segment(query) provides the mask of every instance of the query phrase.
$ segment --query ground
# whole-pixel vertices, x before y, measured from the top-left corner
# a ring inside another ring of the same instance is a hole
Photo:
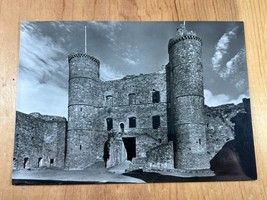
[[[19,185],[20,184],[31,184],[68,184],[107,183],[143,183],[166,182],[181,182],[204,181],[208,181],[239,180],[251,180],[250,178],[242,174],[220,175],[205,177],[180,177],[180,174],[172,172],[144,172],[141,170],[137,170],[125,173],[124,172],[128,166],[129,162],[124,163],[121,165],[114,167],[108,169],[104,167],[104,162],[99,162],[95,164],[84,170],[61,170],[55,169],[33,170],[17,170],[13,171],[13,184]]]
[[[55,169],[35,170],[17,170],[13,171],[13,183],[19,183],[24,182],[24,184],[30,184],[34,182],[52,183],[53,182],[58,184],[61,183],[65,183],[69,182],[73,183],[77,182],[84,183],[108,183],[106,182],[112,183],[117,182],[126,183],[124,182],[133,183],[145,183],[140,179],[139,179],[119,174],[119,173],[112,172],[105,168],[103,163],[99,162],[88,168],[84,170],[59,170]],[[122,170],[119,168],[114,168],[114,170],[119,172]]]

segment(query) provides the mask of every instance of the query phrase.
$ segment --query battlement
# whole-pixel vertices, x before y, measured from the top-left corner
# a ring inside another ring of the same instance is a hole
[[[168,51],[169,53],[173,45],[179,42],[186,40],[196,40],[200,42],[202,46],[202,39],[199,37],[195,35],[184,35],[184,36],[176,38],[170,39],[168,46]]]
[[[72,59],[77,57],[82,58],[88,58],[95,62],[96,62],[97,65],[100,65],[100,61],[94,57],[84,53],[73,53],[75,54],[70,54],[68,57],[68,63],[69,61],[69,64]]]

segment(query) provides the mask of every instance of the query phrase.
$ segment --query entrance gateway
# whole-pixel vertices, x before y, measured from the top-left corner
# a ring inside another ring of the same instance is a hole
[[[123,137],[122,139],[124,143],[125,149],[126,147],[127,156],[127,160],[132,161],[132,158],[136,157],[136,138],[134,137]]]

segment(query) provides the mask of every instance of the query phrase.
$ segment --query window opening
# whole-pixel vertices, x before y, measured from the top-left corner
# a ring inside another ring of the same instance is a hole
[[[129,105],[136,104],[136,97],[135,93],[131,93],[127,96],[129,96]]]
[[[112,95],[108,95],[107,97],[106,95],[106,105],[108,106],[112,106],[113,104],[113,96]]]
[[[129,120],[129,128],[135,128],[136,126],[136,117],[130,117]]]
[[[153,129],[158,129],[160,126],[160,116],[158,115],[154,116],[152,116],[152,125]]]
[[[109,131],[113,129],[113,119],[112,118],[108,118],[106,119],[107,125],[107,131]]]
[[[120,123],[121,132],[124,132],[124,123]]]
[[[159,103],[160,101],[160,92],[158,91],[153,91],[152,96],[152,103]]]

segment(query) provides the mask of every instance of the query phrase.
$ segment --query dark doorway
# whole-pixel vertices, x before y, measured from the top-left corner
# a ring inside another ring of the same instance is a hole
[[[131,161],[133,157],[136,157],[136,138],[134,137],[130,137],[126,138],[123,138],[124,145],[126,149],[127,153],[127,160],[130,160]]]
[[[23,168],[25,169],[27,167],[29,159],[27,156],[26,158],[24,158]]]
[[[54,164],[54,159],[50,159],[50,166],[51,168]]]
[[[113,119],[112,118],[108,118],[106,119],[107,123],[107,131],[109,131],[113,129]]]
[[[124,123],[120,123],[121,132],[124,132]]]
[[[152,125],[153,129],[158,129],[160,126],[160,116],[158,115],[154,116],[152,116]]]
[[[41,165],[42,157],[41,157],[39,158],[38,159],[38,169]]]

